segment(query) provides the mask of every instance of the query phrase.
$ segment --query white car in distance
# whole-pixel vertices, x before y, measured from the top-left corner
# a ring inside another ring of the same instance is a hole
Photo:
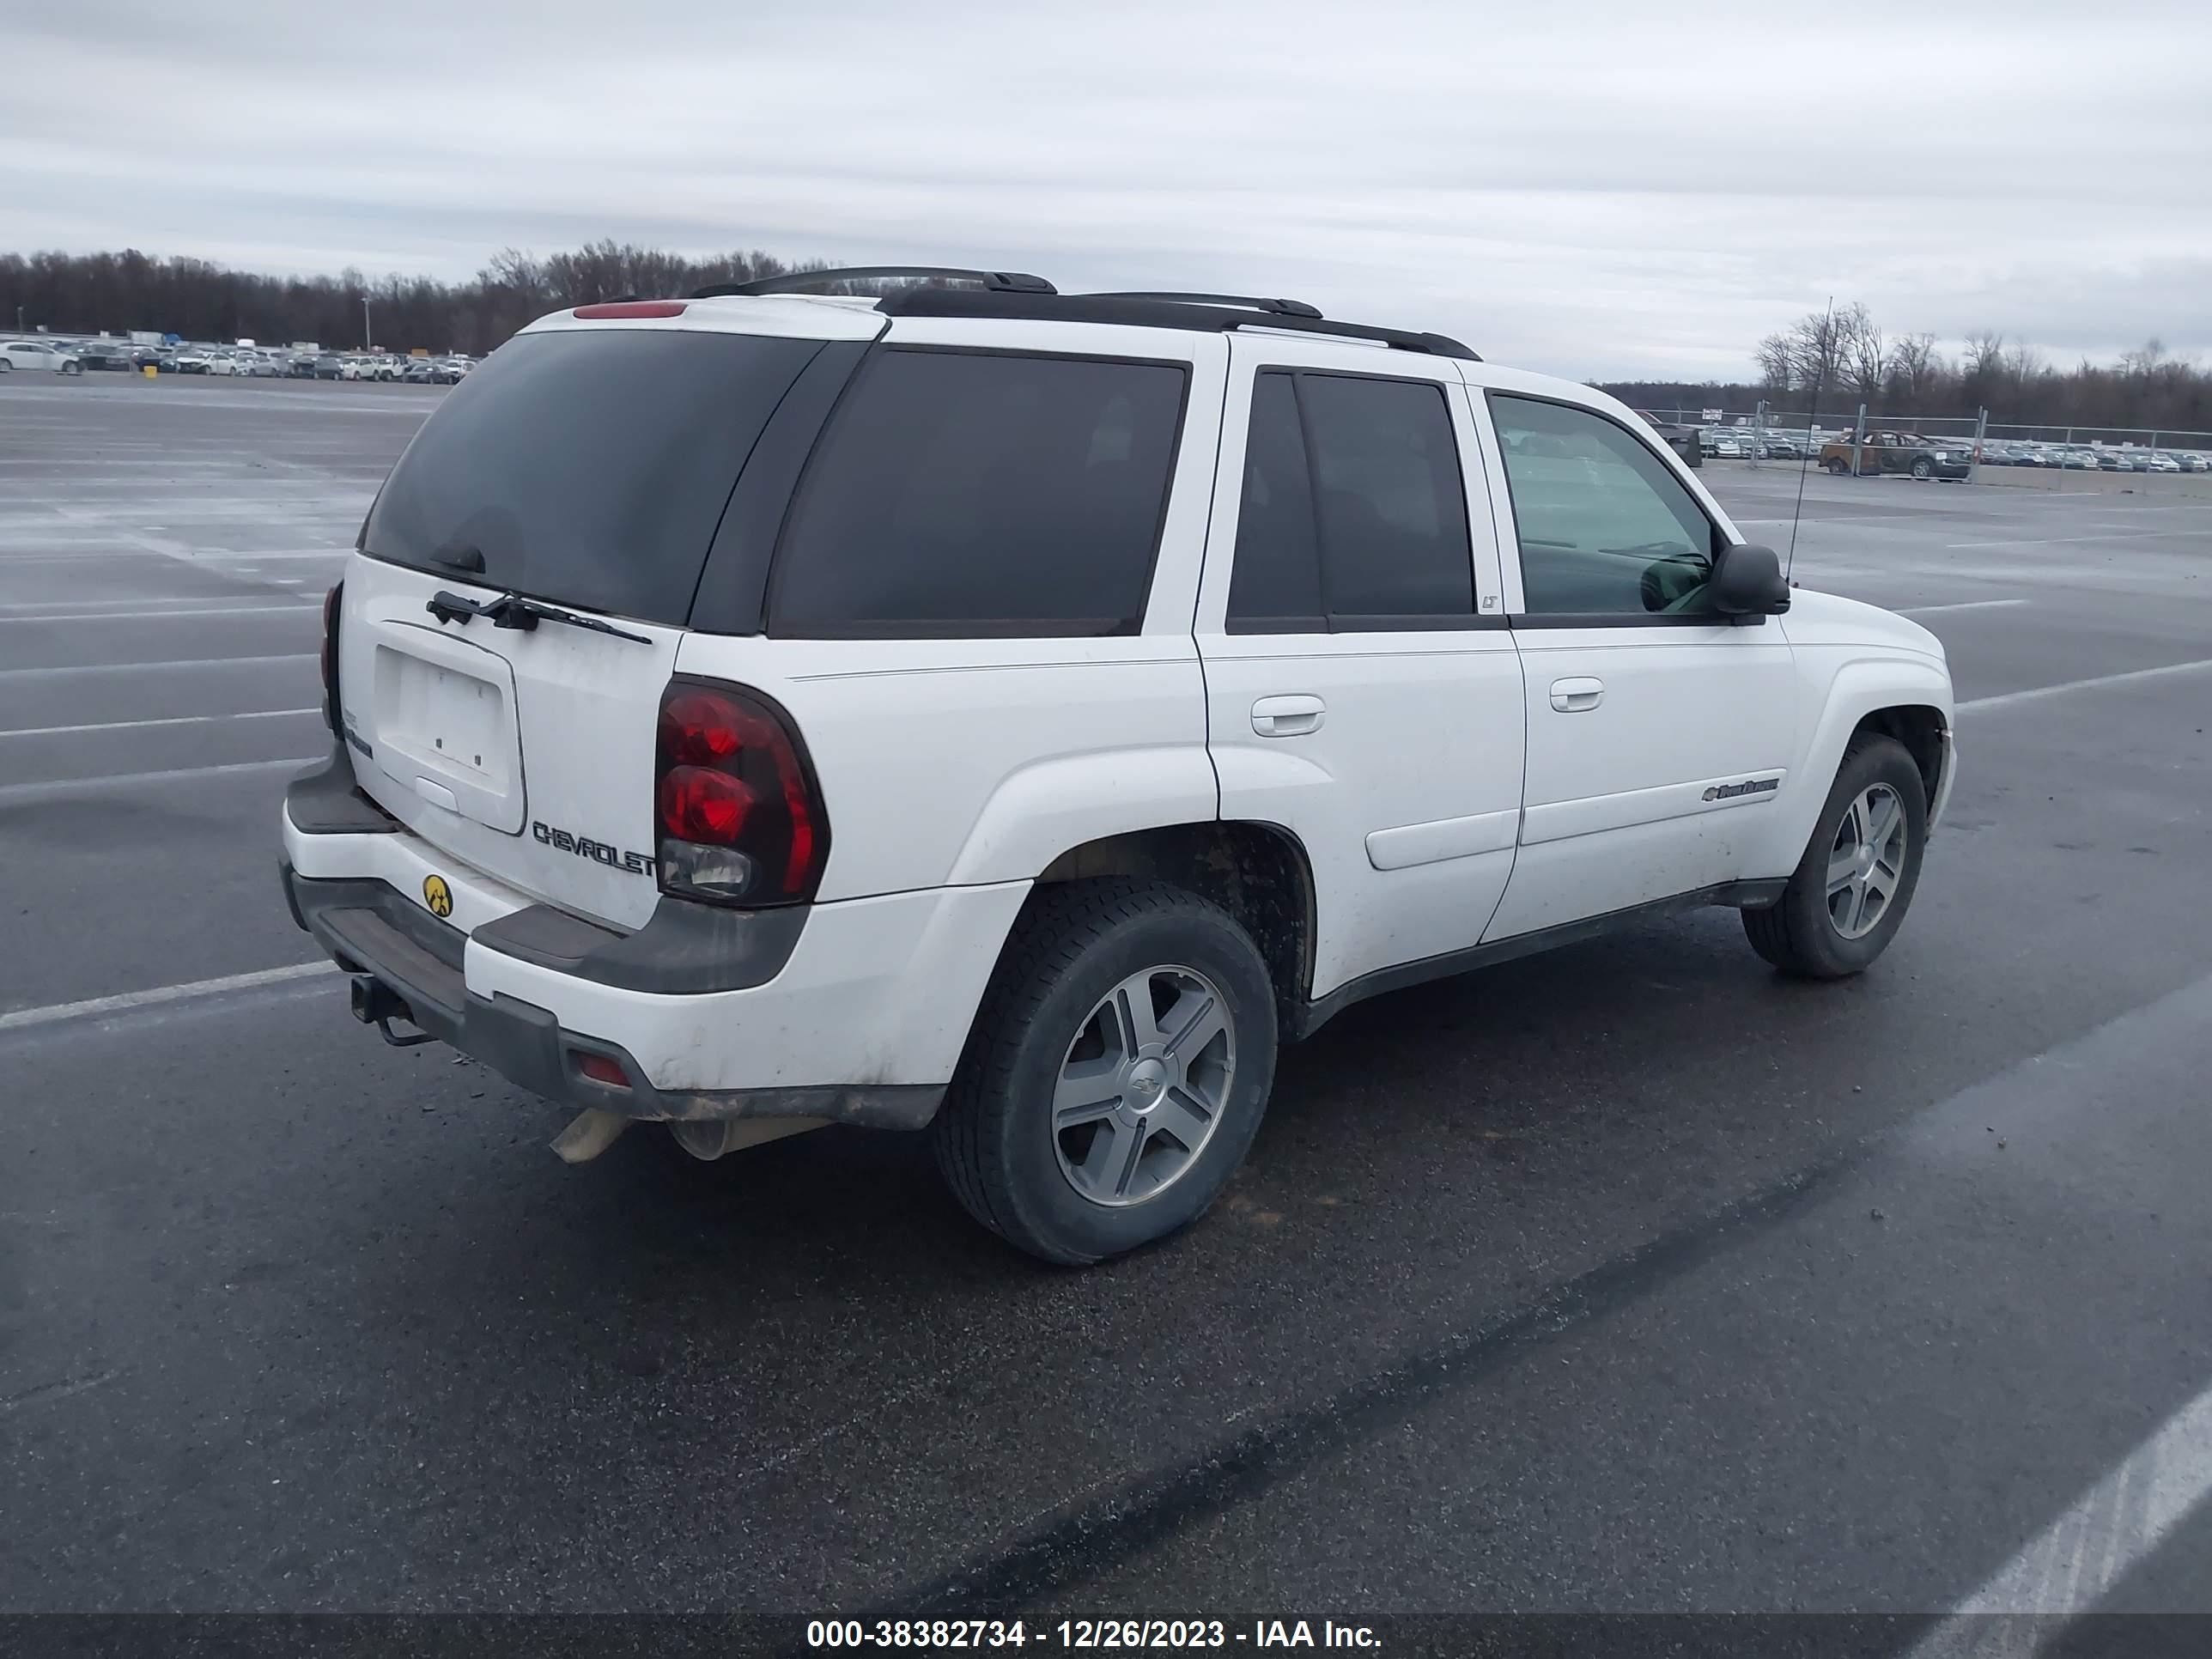
[[[15,339],[0,342],[0,374],[21,371],[80,374],[84,371],[76,355],[48,342],[26,339]]]

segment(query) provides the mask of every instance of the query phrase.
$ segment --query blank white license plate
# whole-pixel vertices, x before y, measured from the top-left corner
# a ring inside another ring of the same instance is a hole
[[[495,787],[504,786],[508,751],[508,717],[502,689],[489,681],[383,647],[380,652],[377,721],[380,733],[424,759],[432,757],[474,773]]]

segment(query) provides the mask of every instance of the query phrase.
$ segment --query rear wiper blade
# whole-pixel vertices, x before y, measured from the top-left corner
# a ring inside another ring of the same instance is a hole
[[[550,620],[639,643],[652,644],[651,637],[622,629],[599,618],[585,616],[510,592],[483,603],[442,589],[426,604],[426,610],[440,622],[457,622],[465,625],[470,617],[481,616],[490,619],[496,627],[527,631],[534,629],[540,620]]]

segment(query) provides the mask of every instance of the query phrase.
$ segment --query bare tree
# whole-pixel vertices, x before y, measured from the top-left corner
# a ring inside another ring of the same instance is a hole
[[[1893,405],[1917,412],[1948,367],[1936,350],[1934,335],[1924,332],[1899,337],[1891,346],[1888,361],[1887,394]]]
[[[2166,350],[2161,340],[2154,336],[2142,346],[2123,355],[2119,362],[2120,372],[2125,376],[2147,379],[2155,374],[2166,358]]]
[[[1834,386],[1838,383],[1850,353],[1852,311],[1863,319],[1863,308],[1855,307],[1842,312],[1808,313],[1781,333],[1767,337],[1758,347],[1757,356],[1763,377],[1769,386],[1797,389]]]
[[[1771,391],[1786,392],[1793,388],[1796,377],[1796,357],[1792,334],[1778,331],[1760,340],[1755,354],[1763,385]]]
[[[1882,331],[1862,303],[1856,302],[1835,316],[1836,344],[1844,374],[1850,390],[1865,402],[1879,401],[1889,360]]]

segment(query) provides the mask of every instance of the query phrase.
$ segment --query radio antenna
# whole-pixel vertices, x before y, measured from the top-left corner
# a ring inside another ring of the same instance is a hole
[[[1813,390],[1806,444],[1801,457],[1801,469],[1784,575],[1787,582],[1794,568],[1794,554],[1802,509],[1806,477],[1813,453],[1813,440],[1817,426],[1819,399],[1823,385],[1827,360],[1832,347],[1832,295],[1824,312],[1815,384]]]

